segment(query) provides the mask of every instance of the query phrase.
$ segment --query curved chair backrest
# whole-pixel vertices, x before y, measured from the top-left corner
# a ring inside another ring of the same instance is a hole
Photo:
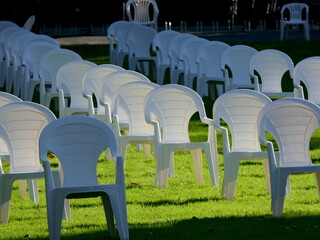
[[[90,95],[94,94],[99,97],[98,91],[99,93],[99,87],[102,79],[108,75],[109,74],[113,72],[125,70],[125,69],[117,65],[111,64],[103,64],[95,66],[87,71],[84,75],[82,81],[83,94],[86,95]]]
[[[181,64],[179,59],[180,53],[179,51],[181,43],[186,40],[190,38],[197,38],[197,36],[193,34],[185,33],[184,34],[180,34],[172,38],[169,43],[168,48],[168,55],[170,59],[171,64],[172,64],[175,66],[180,66],[180,68],[182,68],[182,64]]]
[[[202,75],[204,74],[208,76],[212,76],[221,78],[223,77],[223,73],[221,70],[221,58],[222,52],[226,49],[230,47],[230,45],[220,41],[209,41],[200,46],[199,47],[196,54],[196,61],[200,66],[201,64],[201,73],[198,75]]]
[[[166,30],[158,32],[155,36],[154,36],[152,44],[152,50],[156,53],[158,60],[159,64],[165,64],[169,65],[170,61],[169,62],[168,51],[168,46],[171,39],[176,36],[180,34],[179,32],[172,30]]]
[[[152,82],[142,81],[137,81],[125,84],[120,87],[114,92],[112,100],[112,114],[115,115],[122,111],[127,115],[129,122],[129,135],[150,135],[154,134],[153,126],[145,121],[144,115],[145,110],[144,103],[146,95],[152,90],[160,86]]]
[[[198,48],[202,45],[208,42],[208,40],[200,37],[198,38],[192,38],[182,42],[179,48],[179,56],[180,60],[184,62],[185,75],[187,72],[188,74],[193,73],[194,75],[197,71],[197,66],[195,61]]]
[[[14,102],[22,102],[23,100],[15,95],[10,93],[4,92],[0,92],[0,107],[1,107],[7,104]],[[0,139],[0,155],[6,155],[8,154],[8,150],[7,145],[2,141],[4,140]]]
[[[306,88],[308,96],[308,100],[309,100],[317,104],[320,104],[320,86],[319,81],[320,75],[319,71],[320,65],[320,57],[310,57],[302,60],[295,66],[294,71],[293,77],[294,81],[294,85],[297,86],[301,85],[300,82],[303,82]]]
[[[6,20],[1,20],[0,23],[0,31],[5,28],[8,27],[12,26],[16,26],[18,25],[14,22]]]
[[[123,63],[123,56],[119,56],[120,52],[122,52],[122,54],[126,53],[127,55],[128,51],[128,48],[126,44],[126,36],[129,30],[134,27],[141,24],[139,24],[122,20],[114,22],[108,27],[107,31],[107,35],[109,42],[110,63],[122,65]]]
[[[147,77],[142,74],[135,71],[130,70],[126,70],[124,71],[120,71],[112,73],[105,77],[99,87],[100,91],[100,102],[103,104],[110,104],[111,107],[112,98],[114,93],[114,91],[118,88],[123,85],[130,82],[141,81],[145,81],[150,82],[150,81]]]
[[[152,43],[154,37],[157,33],[155,30],[149,27],[145,26],[141,26],[137,28],[132,28],[132,29],[128,31],[126,43],[129,49],[130,56],[139,57],[149,57],[150,55],[150,51]]]
[[[35,15],[31,15],[25,22],[23,26],[23,28],[29,31],[31,31],[33,26],[35,22]]]
[[[82,84],[82,80],[85,73],[92,68],[96,66],[96,64],[92,62],[84,60],[78,60],[67,63],[60,68],[57,73],[56,84],[58,89],[62,89],[66,90],[70,95],[71,102],[70,104],[70,108],[79,107],[88,108],[88,103],[86,99],[83,94]]]
[[[141,25],[136,23],[125,21],[117,21],[110,25],[108,29],[108,36],[112,37],[116,40],[117,44],[117,47],[118,51],[128,51],[128,49],[126,45],[127,33],[133,28],[137,26],[139,26]]]
[[[175,84],[166,84],[151,91],[147,96],[145,100],[145,114],[147,121],[158,121],[162,132],[162,143],[168,143],[172,142],[181,143],[190,142],[188,128],[191,117],[198,112],[200,119],[206,118],[206,114],[202,98],[193,90],[186,86]]]
[[[279,148],[279,158],[277,163],[278,167],[288,167],[312,165],[310,154],[310,141],[314,131],[320,127],[320,108],[315,104],[310,101],[299,98],[288,97],[288,98],[279,99],[269,104],[261,110],[258,120],[259,132],[259,137],[261,140],[266,138],[265,135],[266,132],[270,133],[276,141]]]
[[[153,26],[157,31],[158,29],[158,20],[159,10],[157,4],[155,0],[128,0],[126,4],[126,13],[129,21],[137,22],[144,25],[148,25]]]
[[[51,84],[51,92],[57,92],[56,80],[56,76],[59,69],[65,64],[69,62],[77,60],[81,60],[82,58],[79,54],[71,50],[61,48],[59,49],[53,50],[49,52],[42,56],[40,61],[39,68],[39,76],[44,80],[46,84]]]
[[[135,71],[130,70],[126,70],[124,71],[120,71],[112,73],[105,77],[102,82],[102,86],[99,87],[100,91],[100,103],[105,106],[109,107],[108,110],[105,107],[105,113],[107,120],[107,121],[111,121],[111,111],[113,95],[116,90],[121,86],[125,84],[130,82],[143,81],[150,82],[149,78],[148,78],[142,74]],[[126,115],[123,111],[118,111],[119,121],[119,122],[123,123],[127,123],[128,119]]]
[[[10,172],[13,173],[42,171],[42,166],[39,160],[39,147],[38,145],[41,132],[48,123],[56,120],[55,115],[47,108],[39,104],[31,102],[22,101],[20,102],[15,102],[4,105],[0,109],[1,112],[0,117],[0,134],[2,138],[7,144],[10,155]]]
[[[21,54],[21,64],[25,66],[28,65],[29,70],[32,72],[33,78],[34,79],[39,79],[39,70],[40,60],[43,55],[48,52],[55,49],[59,49],[61,47],[58,45],[43,41],[44,42],[40,41],[38,42],[34,42],[27,45],[23,50]]]
[[[218,97],[213,106],[213,113],[215,125],[220,127],[220,121],[224,119],[230,130],[232,142],[231,146],[233,151],[242,151],[240,152],[248,151],[252,152],[261,151],[258,135],[257,119],[260,112],[263,107],[271,102],[271,99],[262,93],[253,90],[245,89],[235,89],[225,93],[219,97]]]
[[[94,95],[97,100],[101,99],[100,98],[100,91],[99,87],[102,85],[102,81],[106,78],[105,77],[111,73],[118,71],[122,71],[125,70],[121,67],[113,64],[103,64],[95,66],[87,71],[84,75],[82,81],[82,85],[83,95],[86,96],[90,95],[90,96]],[[102,107],[100,102],[101,101],[97,101],[97,111],[98,113],[102,112]]]
[[[259,74],[261,81],[261,92],[282,92],[281,82],[283,77],[285,73],[289,71],[290,77],[294,78],[293,77],[294,65],[292,59],[285,53],[281,51],[273,49],[266,49],[258,52],[252,56],[250,62],[249,69],[251,76],[256,76],[255,70]]]
[[[290,3],[283,5],[283,7],[281,9],[281,19],[282,21],[286,21],[294,23],[296,22],[297,23],[304,21],[308,21],[309,8],[307,4],[303,3]],[[287,11],[289,12],[289,17],[288,19],[285,15],[286,10]]]
[[[19,51],[20,52],[22,52],[24,48],[31,44],[31,43],[36,42],[47,42],[57,46],[57,47],[61,47],[60,46],[57,40],[54,39],[54,38],[47,35],[41,34],[29,34],[27,38],[20,42]]]
[[[118,153],[115,136],[111,128],[104,122],[95,118],[81,115],[73,115],[60,118],[48,125],[42,132],[40,138],[40,149],[41,159],[46,159],[47,150],[49,150],[56,154],[62,167],[63,173],[63,187],[87,186],[99,184],[98,183],[96,168],[100,154],[107,148],[109,148],[114,156],[118,156]]]
[[[221,69],[225,69],[226,65],[230,68],[232,75],[232,84],[235,85],[240,85],[244,84],[249,85],[251,84],[251,77],[249,71],[249,65],[251,57],[258,52],[257,50],[249,46],[245,45],[235,45],[228,48],[222,53],[221,60]]]

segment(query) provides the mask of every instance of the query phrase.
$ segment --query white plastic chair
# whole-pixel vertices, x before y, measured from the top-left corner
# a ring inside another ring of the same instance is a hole
[[[170,83],[173,84],[178,84],[180,79],[180,77],[183,72],[183,64],[180,60],[180,54],[179,49],[180,51],[180,46],[182,43],[184,41],[191,38],[197,38],[197,36],[193,34],[187,33],[182,33],[172,38],[169,43],[168,48],[168,56],[170,60]]]
[[[292,59],[288,55],[281,51],[273,49],[266,49],[258,52],[251,57],[249,68],[250,74],[253,79],[254,79],[255,89],[256,90],[272,98],[279,98],[291,96],[294,96],[294,92],[284,92],[282,89],[282,80],[285,73],[289,72],[291,78],[293,78],[294,65]]]
[[[114,127],[114,131],[117,139],[120,155],[126,160],[126,153],[128,144],[144,144],[144,148],[146,157],[149,158],[151,155],[151,144],[155,143],[155,138],[153,126],[147,123],[144,118],[145,114],[145,108],[144,103],[146,95],[152,90],[160,86],[159,85],[151,82],[143,81],[135,81],[123,85],[118,88],[114,93],[112,99],[112,119]],[[128,133],[125,135],[121,134],[121,130],[119,120],[118,111],[124,111],[127,117],[128,121]]]
[[[107,31],[108,33],[108,38],[110,42],[110,47],[109,48],[111,61],[110,63],[119,65],[119,66],[123,67],[125,62],[125,57],[129,55],[129,50],[127,44],[126,46],[127,36],[128,32],[134,28],[142,26],[139,24],[134,22],[122,21],[116,21],[109,26]],[[114,44],[111,45],[111,43],[116,43]]]
[[[50,124],[42,131],[39,142],[40,147],[40,158],[44,166],[46,190],[47,210],[48,224],[50,240],[56,240],[60,239],[63,210],[65,199],[101,197],[108,225],[109,231],[112,237],[115,237],[115,232],[114,217],[115,219],[120,239],[129,239],[128,222],[127,218],[124,168],[123,158],[119,155],[115,137],[113,131],[108,125],[101,121],[92,117],[80,116],[70,116],[58,119]],[[116,158],[115,169],[111,169],[110,173],[115,173],[115,181],[112,183],[99,184],[98,178],[96,170],[98,161],[100,155],[106,148],[110,149],[112,155]],[[52,151],[58,158],[63,178],[62,186],[58,186],[54,183],[50,163],[47,158],[47,150]]]
[[[196,182],[203,182],[202,157],[202,149],[205,152],[209,171],[210,173],[211,181],[214,186],[219,186],[217,157],[213,129],[213,120],[207,117],[202,99],[195,91],[183,85],[171,84],[167,84],[152,90],[147,96],[145,100],[145,115],[146,121],[154,126],[155,138],[154,150],[156,159],[156,169],[155,184],[162,188],[167,186],[168,177],[174,176],[174,152],[181,151],[187,151],[191,152],[194,163],[194,167],[196,175]],[[204,142],[191,142],[188,130],[190,119],[197,112],[202,123],[208,126],[208,140]]]
[[[88,114],[88,101],[83,94],[82,84],[82,80],[85,73],[92,68],[96,66],[96,64],[92,62],[84,60],[76,60],[78,61],[73,61],[64,65],[58,70],[56,80],[56,85],[59,92],[59,117],[67,116],[75,114]],[[70,103],[66,105],[66,98],[64,92],[66,92],[69,94],[68,98],[70,98]]]
[[[14,83],[17,81],[15,73],[19,71],[19,67],[21,66],[21,56],[22,50],[27,44],[26,45],[23,43],[28,42],[28,39],[33,38],[37,35],[23,28],[20,28],[20,30],[8,35],[6,39],[6,46],[5,50],[6,52],[5,61],[6,65],[5,68],[7,69],[5,78],[6,82],[6,90],[8,91],[12,89],[12,84],[14,88]]]
[[[280,40],[282,41],[287,38],[287,33],[289,28],[293,26],[298,25],[303,26],[304,35],[306,40],[310,40],[309,25],[309,8],[307,4],[303,3],[289,3],[282,6],[280,14],[281,14],[280,25]]]
[[[295,97],[297,97],[310,100],[320,106],[320,86],[319,82],[320,74],[320,57],[309,57],[302,60],[295,66],[293,75],[295,92]]]
[[[141,24],[146,25],[153,27],[157,32],[158,30],[158,20],[159,10],[157,4],[155,0],[128,0],[126,3],[126,13],[129,21],[133,22],[137,22]]]
[[[220,194],[229,200],[234,198],[240,161],[245,160],[262,160],[267,184],[267,189],[270,190],[269,183],[268,160],[267,152],[261,150],[258,135],[257,117],[263,107],[271,102],[271,99],[265,95],[256,91],[248,89],[236,89],[225,93],[219,97],[218,97],[213,106],[213,111],[215,132],[220,130],[222,133],[223,152],[224,166],[224,175],[223,186]],[[220,124],[222,119],[227,125],[227,127]],[[229,132],[231,135],[231,139],[229,139]]]
[[[228,48],[222,53],[221,58],[221,69],[224,73],[225,91],[228,91],[234,89],[241,88],[245,88],[254,89],[254,85],[252,82],[249,70],[249,66],[251,57],[259,51],[249,46],[245,45],[235,45]]]
[[[224,91],[223,86],[224,88],[224,82],[223,73],[221,70],[221,57],[222,53],[225,49],[231,46],[223,42],[217,41],[209,41],[199,47],[196,54],[197,74],[197,86],[196,90],[201,97],[210,95],[211,99],[215,99],[215,91],[216,89],[219,97]]]
[[[42,166],[39,160],[39,147],[38,143],[40,134],[44,127],[50,122],[56,120],[55,115],[48,109],[42,105],[31,102],[13,102],[0,107],[0,137],[6,144],[9,151],[10,159],[10,172],[0,172],[0,222],[7,223],[9,219],[10,204],[12,188],[13,183],[17,180],[32,180],[29,185],[29,190],[31,201],[38,202],[38,188],[37,179],[44,177]]]
[[[153,29],[149,27],[145,26],[140,26],[140,27],[129,30],[127,37],[126,45],[128,46],[129,52],[128,58],[129,64],[129,70],[137,70],[145,75],[150,77],[150,71],[149,67],[152,66],[155,73],[155,65],[156,57],[151,55],[151,48],[153,39],[157,32]]]
[[[99,100],[100,98],[100,86],[102,86],[104,80],[107,75],[113,72],[126,70],[121,67],[117,65],[111,64],[102,64],[95,66],[90,69],[83,75],[82,82],[82,87],[83,95],[87,98],[88,104],[88,109],[89,115],[95,115],[96,117],[100,115],[104,116],[104,108],[101,104]],[[95,99],[96,101],[93,100]],[[96,103],[96,108],[95,106]]]
[[[0,107],[13,102],[22,102],[23,100],[17,96],[13,94],[1,91],[0,92]],[[6,144],[2,140],[0,137],[0,159],[1,157],[0,166],[1,171],[3,171],[1,164],[1,161],[5,160],[9,160],[9,151]],[[22,197],[26,197],[26,191],[20,188],[20,194]]]
[[[311,138],[315,130],[319,129],[320,125],[320,108],[315,104],[310,101],[298,98],[289,97],[277,100],[269,104],[262,109],[259,115],[258,121],[259,131],[259,138],[262,144],[266,145],[268,153],[271,185],[271,208],[273,216],[281,216],[283,212],[285,195],[290,193],[289,176],[293,174],[315,173],[316,179],[316,183],[319,190],[320,176],[320,165],[313,165],[310,155],[310,144]],[[266,132],[272,135],[276,142],[280,153],[276,155],[273,143],[266,138]]]
[[[20,51],[19,50],[20,46],[14,44],[14,39],[18,38],[18,36],[28,36],[30,32],[20,27],[14,26],[6,28],[0,33],[4,35],[1,38],[1,43],[3,54],[2,66],[0,80],[2,86],[6,85],[5,86],[6,92],[12,92],[14,74],[13,73],[16,69],[16,64],[15,58],[19,58]],[[17,49],[14,48],[19,48]]]
[[[80,60],[83,58],[79,54],[71,50],[61,48],[53,50],[48,52],[41,57],[39,67],[40,89],[40,103],[45,106],[49,108],[52,100],[56,98],[58,100],[59,95],[56,84],[56,77],[58,70],[65,64],[76,60]],[[57,104],[56,107],[57,109]]]
[[[199,47],[209,41],[205,39],[200,37],[198,38],[192,38],[182,42],[180,46],[179,53],[179,58],[183,65],[183,84],[188,87],[194,89],[193,84],[197,74],[196,54]]]
[[[24,48],[21,54],[21,64],[18,69],[17,76],[17,80],[14,84],[14,94],[21,96],[21,98],[28,101],[32,101],[36,87],[40,85],[39,70],[40,60],[43,55],[48,52],[54,49],[59,49],[61,46],[52,43],[39,41],[40,42],[34,42],[30,44]]]
[[[157,73],[156,80],[157,84],[162,85],[164,84],[164,81],[166,70],[170,68],[170,60],[168,56],[168,46],[171,39],[181,33],[178,32],[173,30],[164,30],[159,32],[154,36],[152,44],[152,49],[156,56],[156,62],[155,60],[156,68],[156,75]]]
[[[26,32],[25,34],[21,34],[13,39],[12,40],[12,47],[11,52],[12,62],[9,74],[8,81],[11,81],[8,85],[9,89],[6,90],[12,89],[11,88],[12,83],[15,92],[14,93],[16,94],[20,87],[19,81],[21,80],[20,74],[21,76],[22,55],[23,51],[32,44],[35,43],[47,43],[58,48],[60,48],[60,46],[58,42],[53,38],[49,36],[45,35],[34,34],[29,32],[25,30]],[[28,92],[26,93],[24,92],[30,90],[24,89],[25,85],[23,83],[22,85],[22,93],[21,97],[25,100],[29,100],[31,101],[33,99],[29,99]],[[29,83],[27,82],[27,86],[25,87],[29,87]],[[15,84],[17,85],[19,86],[15,86]]]
[[[104,111],[105,117],[101,119],[113,127],[112,116],[111,110],[112,112],[112,101],[114,92],[121,86],[125,84],[130,82],[143,81],[150,82],[149,78],[148,78],[142,74],[135,71],[129,70],[119,71],[110,74],[105,77],[99,87],[100,91],[100,98],[99,100],[106,110]],[[120,124],[120,129],[128,129],[128,119],[123,111],[118,110],[118,120]],[[89,114],[90,115],[90,111]]]

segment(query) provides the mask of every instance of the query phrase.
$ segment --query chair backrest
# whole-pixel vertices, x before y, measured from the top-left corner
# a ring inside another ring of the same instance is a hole
[[[86,95],[90,95],[95,94],[97,98],[99,95],[99,87],[102,80],[105,77],[109,74],[113,72],[125,70],[125,69],[119,66],[112,64],[101,64],[96,66],[95,66],[87,71],[84,75],[82,80],[82,84],[83,94]]]
[[[121,67],[116,65],[110,64],[103,64],[92,67],[91,69],[90,69],[83,75],[82,84],[83,95],[86,96],[88,95],[93,96],[98,100],[100,99],[100,91],[99,87],[102,86],[102,83],[106,76],[113,72],[126,70]],[[103,112],[102,111],[102,107],[100,101],[97,101],[97,111],[99,113]]]
[[[71,108],[75,107],[79,108],[80,107],[87,108],[88,104],[87,99],[83,96],[82,81],[83,77],[86,72],[92,68],[96,66],[96,64],[92,62],[84,60],[78,60],[67,63],[60,68],[57,73],[56,84],[58,89],[68,90],[67,91],[70,95],[71,102],[70,105]]]
[[[262,141],[266,139],[266,132],[270,133],[276,141],[279,149],[279,157],[277,160],[278,167],[292,167],[297,166],[312,165],[310,154],[310,140],[315,130],[319,128],[320,124],[320,108],[315,104],[310,101],[299,98],[288,97],[274,101],[263,108],[260,113],[258,119],[259,133],[259,137]]]
[[[168,46],[168,56],[170,60],[170,63],[172,67],[175,66],[180,69],[182,69],[183,66],[180,60],[179,55],[180,57],[180,51],[179,53],[181,43],[186,40],[190,38],[197,38],[197,36],[193,34],[185,33],[181,34],[179,34],[171,39]]]
[[[152,44],[152,49],[156,54],[157,58],[157,62],[160,64],[169,65],[170,61],[169,62],[168,51],[168,46],[171,39],[181,33],[178,32],[173,30],[164,30],[159,32],[154,36]]]
[[[134,22],[122,21],[118,21],[113,23],[108,27],[108,35],[111,40],[113,38],[116,42],[117,43],[116,48],[118,52],[122,51],[123,52],[128,52],[128,46],[126,45],[127,37],[128,32],[134,28],[140,26],[140,24]]]
[[[199,77],[205,74],[207,76],[221,78],[223,77],[223,73],[221,70],[221,57],[222,53],[225,49],[231,47],[228,44],[220,41],[209,41],[200,46],[199,47],[196,54],[196,63],[199,65],[198,70],[199,70],[198,75]]]
[[[77,60],[81,60],[82,58],[79,54],[71,50],[61,48],[59,49],[51,50],[42,56],[40,61],[39,68],[39,74],[40,78],[44,79],[45,83],[47,84],[51,84],[51,90],[49,91],[56,93],[57,91],[56,80],[56,76],[59,69],[65,64],[69,62]]]
[[[105,113],[107,117],[107,121],[111,121],[111,111],[113,95],[116,90],[121,86],[127,83],[132,82],[141,81],[150,82],[149,78],[148,78],[142,74],[135,71],[130,70],[126,70],[124,71],[120,71],[112,73],[105,77],[101,83],[103,85],[98,88],[102,91],[100,91],[100,103],[105,106],[109,106],[109,110],[105,109]],[[119,122],[123,122],[127,123],[128,119],[124,111],[119,109],[118,114],[119,118]]]
[[[14,22],[6,20],[1,20],[0,23],[0,33],[1,31],[1,30],[7,27],[13,26],[17,26],[18,25]]]
[[[33,77],[33,79],[38,80],[39,78],[39,66],[41,57],[46,53],[52,50],[61,48],[59,47],[61,46],[47,42],[43,42],[39,41],[40,42],[35,42],[30,44],[23,49],[21,56],[21,64],[25,66],[28,66],[28,70],[30,70]]]
[[[281,51],[273,49],[266,49],[258,52],[251,57],[249,68],[250,74],[252,76],[257,76],[256,73],[260,76],[261,82],[261,92],[281,92],[282,90],[281,84],[283,76],[287,71],[291,75],[289,76],[293,78],[294,65],[292,59],[288,55]]]
[[[191,73],[195,74],[197,73],[196,56],[197,51],[200,46],[208,42],[208,40],[201,37],[197,37],[199,38],[194,38],[186,39],[188,40],[182,42],[179,48],[179,56],[180,60],[184,63],[184,66],[185,74],[189,74]]]
[[[294,81],[294,85],[297,86],[301,85],[300,81],[301,82],[305,85],[307,92],[308,96],[308,100],[309,100],[317,104],[320,104],[320,86],[319,82],[320,74],[319,70],[320,66],[320,57],[310,57],[302,60],[295,66],[294,71],[293,77]]]
[[[206,118],[206,114],[202,98],[195,91],[188,87],[176,84],[166,84],[151,91],[147,96],[145,100],[145,117],[147,122],[151,121],[155,121],[159,122],[162,136],[162,143],[171,142],[181,143],[190,142],[188,129],[190,120],[195,113],[199,114],[200,119]]]
[[[295,22],[299,22],[308,21],[309,9],[308,5],[304,3],[290,3],[283,5],[283,7],[281,9],[281,19],[282,21]],[[288,16],[287,14],[288,11]]]
[[[258,52],[257,50],[249,46],[245,45],[234,45],[224,51],[223,52],[221,58],[221,69],[226,69],[226,65],[231,71],[232,75],[232,80],[233,84],[251,84],[251,77],[249,71],[249,65],[251,57]]]
[[[15,95],[10,93],[4,92],[0,92],[0,108],[5,105],[14,102],[22,102],[23,100]],[[0,137],[0,155],[5,155],[9,153],[6,143]]]
[[[100,120],[88,116],[74,115],[60,118],[46,126],[43,130],[40,137],[39,145],[41,157],[43,159],[47,159],[47,151],[50,150],[57,156],[62,167],[63,175],[63,187],[88,186],[98,184],[97,173],[97,165],[100,154],[106,149],[109,148],[114,157],[118,155],[118,150],[115,136],[111,128],[107,124]]]
[[[13,102],[5,105],[0,108],[0,136],[7,144],[10,155],[10,172],[13,173],[25,172],[42,171],[42,167],[39,160],[39,139],[42,129],[50,122],[56,120],[55,115],[47,108],[39,104],[31,102],[21,101],[19,102]]]
[[[19,52],[22,53],[25,48],[29,45],[34,42],[47,42],[52,44],[53,45],[57,45],[55,46],[60,47],[60,45],[57,40],[52,37],[48,36],[49,35],[39,34],[28,34],[26,38],[24,38],[24,40],[20,42],[20,48]]]
[[[160,86],[152,82],[142,81],[138,81],[125,84],[121,86],[114,92],[112,100],[112,115],[118,115],[119,111],[123,111],[127,116],[129,124],[129,135],[150,135],[154,134],[153,125],[147,123],[144,118],[145,114],[145,105],[144,107],[145,98],[150,91]]]
[[[232,142],[232,151],[248,151],[252,152],[261,151],[258,135],[257,119],[260,112],[263,107],[271,102],[270,98],[263,94],[254,90],[246,89],[236,89],[227,92],[222,95],[214,102],[213,109],[214,122],[216,126],[220,126],[220,121],[223,120],[228,126],[230,130]]]
[[[140,26],[140,27],[129,30],[126,43],[129,49],[129,56],[140,57],[150,57],[150,53],[153,39],[157,32],[153,29],[149,27],[145,26]]]
[[[35,15],[31,15],[25,22],[23,26],[23,28],[29,31],[31,31],[32,28],[35,22]]]
[[[100,102],[103,104],[109,104],[111,108],[113,95],[116,90],[116,89],[125,84],[130,82],[141,81],[145,81],[149,82],[151,81],[147,77],[142,74],[135,71],[130,70],[127,70],[123,71],[118,71],[110,74],[105,77],[102,81],[99,87],[100,91]]]
[[[126,13],[129,21],[137,22],[145,25],[149,25],[153,26],[157,31],[158,27],[158,20],[159,10],[157,4],[155,0],[128,0],[126,4]]]

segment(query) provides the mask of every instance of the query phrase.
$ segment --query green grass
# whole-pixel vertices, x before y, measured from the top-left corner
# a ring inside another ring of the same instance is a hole
[[[220,188],[211,186],[208,169],[204,158],[204,183],[196,183],[192,162],[189,153],[177,153],[175,157],[175,177],[169,179],[167,188],[161,189],[154,187],[155,157],[146,159],[143,152],[132,145],[128,150],[125,172],[127,191],[127,202],[130,238],[134,240],[193,240],[264,239],[282,240],[287,239],[317,239],[320,235],[320,207],[317,190],[313,175],[298,175],[291,177],[291,197],[285,199],[284,213],[283,217],[278,218],[271,216],[270,205],[270,196],[267,192],[261,163],[257,161],[245,161],[241,163],[235,196],[235,200],[226,200],[220,196]],[[0,239],[6,240],[31,239],[48,239],[46,213],[44,181],[40,179],[40,203],[33,203],[28,199],[21,199],[18,193],[18,186],[15,182],[12,198],[9,224],[0,224]],[[109,239],[102,206],[99,198],[90,199],[72,200],[72,219],[68,221],[63,221],[61,239]],[[320,48],[317,41],[302,42],[249,43],[258,49],[273,48],[284,50],[297,62],[308,56],[320,55]],[[85,59],[99,63],[108,63],[107,47],[102,45],[96,46],[67,46],[76,51]],[[104,170],[108,167],[112,167],[114,163],[106,160],[103,152],[99,161],[98,175],[101,181],[112,179],[114,172]],[[191,124],[190,129],[191,139],[206,140],[206,129],[195,118]],[[318,149],[320,133],[314,135],[311,150],[312,157],[318,164],[320,158]],[[218,136],[220,187],[223,179],[223,161],[221,141],[221,135]],[[209,113],[213,103],[209,99],[204,99]]]

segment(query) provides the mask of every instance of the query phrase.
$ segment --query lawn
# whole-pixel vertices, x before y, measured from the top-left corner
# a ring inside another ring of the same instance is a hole
[[[318,199],[318,194],[313,175],[299,175],[291,177],[291,197],[285,199],[284,213],[283,217],[276,218],[271,215],[270,206],[270,196],[267,192],[261,163],[257,161],[243,161],[240,167],[235,196],[235,200],[226,200],[220,196],[220,188],[211,186],[208,169],[204,159],[204,183],[196,183],[192,161],[189,153],[176,153],[175,158],[175,176],[169,179],[168,188],[160,189],[154,186],[155,160],[153,156],[146,158],[143,152],[132,145],[128,150],[125,172],[127,191],[127,202],[130,240],[200,240],[257,239],[261,240],[268,239],[315,239],[320,237],[320,205]],[[39,180],[40,198],[39,203],[33,203],[28,199],[21,199],[18,192],[18,186],[15,182],[12,198],[9,224],[0,224],[0,239],[48,239],[44,180]],[[72,219],[68,221],[63,221],[61,239],[109,239],[100,198],[94,199],[71,200],[71,211]],[[258,50],[272,48],[284,51],[292,58],[295,64],[306,57],[320,55],[319,41],[293,41],[291,42],[257,43],[247,43]],[[108,63],[108,47],[104,45],[65,46],[77,52],[85,59],[99,64]],[[102,153],[99,163],[98,174],[101,182],[112,178],[114,174],[113,170],[106,172],[106,167],[113,167],[113,162],[105,160],[105,153]],[[192,139],[205,140],[207,136],[205,127],[195,118],[190,125],[190,134]],[[220,187],[223,179],[223,161],[221,141],[221,135],[218,136]],[[319,163],[320,158],[317,144],[320,134],[316,133],[313,139],[316,143],[313,144],[311,153],[315,163]],[[209,117],[211,117],[212,100],[205,98],[205,102]],[[292,87],[286,83],[287,89]]]

